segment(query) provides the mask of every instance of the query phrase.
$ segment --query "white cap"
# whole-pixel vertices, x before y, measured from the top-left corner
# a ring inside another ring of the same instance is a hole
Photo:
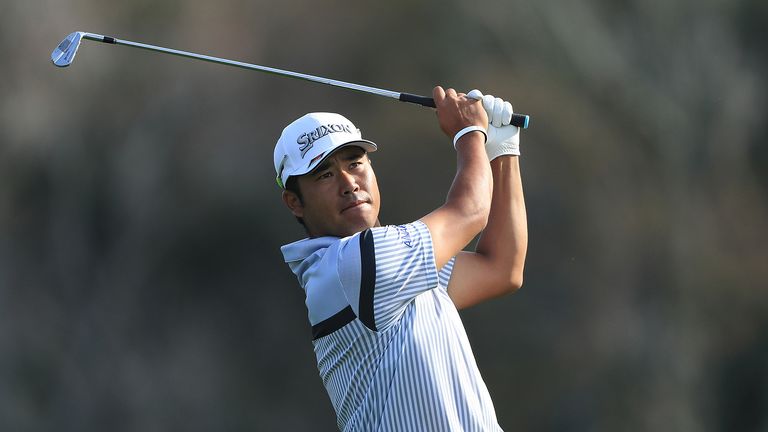
[[[277,175],[276,179],[279,186],[284,189],[289,176],[299,176],[310,172],[332,153],[337,149],[350,145],[356,145],[370,152],[377,151],[376,143],[361,138],[361,132],[347,119],[341,115],[333,113],[310,113],[301,117],[290,124],[284,129],[274,149],[274,164]]]

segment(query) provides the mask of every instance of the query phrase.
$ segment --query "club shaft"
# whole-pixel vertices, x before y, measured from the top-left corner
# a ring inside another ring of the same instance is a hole
[[[269,67],[242,62],[206,55],[179,50],[152,45],[104,36],[92,33],[85,33],[83,38],[101,42],[122,45],[184,57],[190,58],[247,69],[309,81],[378,95],[392,98],[399,99],[400,93],[368,86],[336,80]]]
[[[127,46],[189,58],[273,74],[347,89],[391,98],[424,106],[435,108],[435,101],[431,98],[407,93],[403,93],[337,80],[321,77],[275,68],[242,62],[206,55],[179,50],[131,41],[93,33],[83,32],[83,38],[89,40],[112,44]],[[528,115],[518,114],[513,114],[511,124],[518,127],[527,128],[529,119]]]

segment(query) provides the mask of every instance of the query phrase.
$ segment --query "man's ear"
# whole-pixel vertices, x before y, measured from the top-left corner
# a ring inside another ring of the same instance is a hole
[[[301,200],[297,194],[291,191],[285,190],[282,193],[282,197],[283,201],[288,208],[294,216],[298,217],[303,218],[303,204]]]

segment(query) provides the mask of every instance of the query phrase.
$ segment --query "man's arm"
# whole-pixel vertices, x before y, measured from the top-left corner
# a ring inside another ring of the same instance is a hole
[[[475,131],[466,134],[460,138],[456,144],[457,158],[457,172],[444,205],[435,210],[421,219],[429,229],[432,239],[436,265],[439,269],[461,250],[486,226],[490,209],[492,186],[492,177],[487,155],[484,145],[485,139],[483,133]],[[479,101],[466,98],[463,94],[458,94],[452,89],[444,90],[438,86],[432,91],[437,108],[438,120],[443,131],[451,138],[464,128],[470,126],[480,126],[484,131],[488,127],[488,116]]]
[[[456,259],[448,288],[448,292],[458,309],[471,306],[492,298],[515,291],[522,285],[524,264],[527,250],[527,222],[519,162],[519,157],[505,155],[490,161],[493,175],[493,192],[491,208],[488,223],[480,238],[475,252],[461,252]]]

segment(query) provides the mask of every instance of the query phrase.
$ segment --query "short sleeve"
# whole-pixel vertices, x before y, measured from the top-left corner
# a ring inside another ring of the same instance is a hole
[[[431,237],[428,229],[423,222],[419,221],[406,225],[379,227],[372,228],[355,235],[339,249],[339,277],[344,291],[355,313],[366,327],[375,330],[384,330],[397,320],[411,301],[420,294],[438,286],[438,274],[435,262]]]
[[[449,284],[453,269],[456,257],[454,256],[439,270],[438,275],[439,282],[442,289],[446,290]]]

